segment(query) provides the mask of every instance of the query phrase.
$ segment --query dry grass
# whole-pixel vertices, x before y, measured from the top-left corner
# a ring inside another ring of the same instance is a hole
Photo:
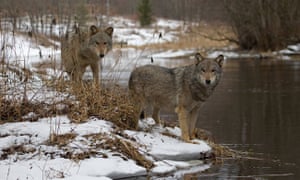
[[[49,104],[41,102],[33,102],[26,100],[18,101],[20,100],[9,100],[0,95],[0,124],[3,123],[10,122],[31,121],[36,121],[40,118],[45,117],[49,117],[66,113],[70,110],[66,108],[68,107],[62,109],[57,107],[56,104]],[[68,104],[67,100],[65,103]],[[28,114],[31,113],[31,115]]]
[[[31,39],[31,41],[36,42],[34,43],[39,44],[45,47],[51,47],[51,46],[55,48],[59,48],[60,47],[56,45],[56,44],[51,41],[50,40],[48,36],[40,33],[36,33],[22,32],[17,32],[17,34],[19,34],[25,37],[27,37]],[[55,40],[60,40],[56,37],[50,37]]]
[[[71,121],[77,123],[85,122],[91,116],[93,116],[110,121],[122,128],[131,129],[136,129],[137,125],[137,119],[134,118],[135,110],[133,105],[131,102],[126,89],[116,85],[113,85],[107,88],[102,88],[90,82],[84,83],[75,83],[67,82],[61,79],[57,79],[47,80],[47,78],[41,78],[46,88],[52,89],[53,91],[62,92],[70,95],[59,102],[55,101],[46,103],[28,100],[26,97],[26,91],[19,93],[24,93],[23,99],[9,99],[5,98],[6,94],[0,94],[0,118],[1,122],[24,121],[26,120],[35,121],[42,117],[49,117],[61,114],[67,114]],[[30,117],[26,116],[29,112],[35,115]],[[63,104],[64,108],[57,108]],[[4,89],[2,89],[4,93],[8,92]],[[38,75],[42,76],[44,75],[40,74]],[[31,78],[29,77],[25,79]]]
[[[49,145],[57,145],[61,147],[66,145],[70,143],[74,139],[75,139],[77,135],[73,133],[67,133],[65,134],[51,134],[50,138],[48,142]]]
[[[236,151],[225,146],[215,143],[215,141],[211,132],[201,129],[197,128],[195,132],[195,134],[196,138],[201,139],[206,141],[212,149],[213,154],[212,155],[213,159],[218,163],[222,163],[224,158],[239,158],[245,153],[237,151]]]
[[[149,170],[150,169],[155,166],[154,165],[153,162],[147,159],[138,151],[138,147],[136,147],[131,143],[128,141],[123,140],[119,139],[115,139],[115,141],[114,143],[118,145],[118,149],[120,149],[122,154],[124,154],[131,159],[134,159],[137,163],[137,164],[142,166]]]
[[[66,153],[59,155],[63,158],[70,159],[76,162],[80,162],[78,161],[86,159],[93,157],[98,156],[100,155],[103,158],[107,158],[107,155],[102,153],[96,152],[98,151],[91,151],[93,150],[86,152],[75,153],[72,151],[67,151]]]
[[[86,138],[94,144],[96,149],[97,148],[104,149],[114,151],[119,153],[121,154],[115,154],[115,156],[119,156],[125,160],[130,159],[132,159],[136,161],[138,165],[142,166],[149,170],[150,169],[154,166],[153,162],[145,158],[145,156],[139,152],[139,146],[142,146],[137,143],[131,138],[130,140],[126,138],[122,138],[115,135],[97,134],[92,134],[90,135],[86,135],[85,138]],[[126,137],[126,135],[122,133],[121,135]]]
[[[1,108],[0,115],[0,123],[8,122],[27,121],[37,121],[39,117],[45,117],[45,113],[46,115],[48,111],[42,108],[46,106],[41,106],[41,104],[33,103],[26,101],[22,101],[22,102],[14,100],[7,100],[0,96],[0,110]],[[32,116],[28,116],[28,117],[25,115],[32,112],[36,115]]]
[[[2,152],[0,156],[0,160],[8,159],[9,155],[16,154],[23,154],[32,153],[36,151],[36,149],[32,147],[27,147],[23,145],[15,145],[11,146],[7,148],[5,148],[1,150]]]
[[[212,23],[208,24],[204,22],[195,25],[191,25],[185,32],[180,34],[177,41],[173,41],[164,43],[152,44],[141,46],[138,48],[144,49],[146,48],[151,50],[156,49],[163,49],[167,50],[172,49],[190,49],[188,48],[194,49],[194,48],[202,50],[206,50],[218,48],[222,48],[230,46],[236,46],[237,45],[230,40],[235,38],[232,29],[228,25],[220,23]]]
[[[70,110],[68,113],[68,117],[74,122],[80,123],[86,121],[88,117],[93,116],[110,121],[119,127],[127,129],[136,129],[137,127],[138,120],[134,118],[135,112],[135,108],[131,101],[129,97],[126,89],[116,85],[108,88],[102,88],[92,83],[86,84],[83,83],[79,84],[72,84],[70,89],[71,93],[75,95],[77,101],[70,106]]]

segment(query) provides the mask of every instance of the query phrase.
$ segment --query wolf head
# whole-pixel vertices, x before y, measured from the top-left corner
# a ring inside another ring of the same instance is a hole
[[[112,42],[113,28],[111,27],[109,27],[104,30],[99,29],[99,28],[94,25],[93,24],[90,28],[90,36],[88,44],[89,49],[91,49],[98,57],[103,58],[112,48]]]
[[[200,53],[196,53],[196,55],[195,56],[197,61],[195,67],[195,73],[197,81],[205,87],[209,88],[210,87],[215,87],[218,83],[220,80],[222,73],[222,66],[224,61],[224,57],[223,55],[219,55],[217,58],[213,59],[206,59],[202,57]]]

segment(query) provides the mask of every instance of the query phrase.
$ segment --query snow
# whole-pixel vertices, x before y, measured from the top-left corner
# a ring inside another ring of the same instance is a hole
[[[71,177],[65,178],[63,179],[67,180],[111,180],[111,178],[105,177],[96,177],[84,176],[76,175]],[[57,179],[53,179],[56,180],[61,180],[61,178]]]
[[[150,134],[148,133],[142,132],[138,132],[126,131],[126,133],[130,136],[135,138],[139,142],[145,144],[148,148],[148,153],[155,157],[159,159],[176,160],[178,161],[183,160],[191,160],[199,158],[199,154],[202,152],[207,152],[211,151],[211,148],[203,141],[196,142],[199,144],[197,144],[185,143],[180,140],[176,139],[166,136],[162,135],[159,131],[163,132],[164,128],[157,128],[158,132],[154,132]]]
[[[188,50],[183,49],[181,50],[169,50],[157,53],[152,55],[153,58],[174,58],[189,55],[187,54],[192,54],[196,51],[195,50],[191,50],[187,49]]]
[[[78,172],[79,174],[83,174],[94,177],[101,176],[107,176],[114,179],[125,177],[136,176],[146,175],[146,169],[139,166],[137,166],[135,162],[131,160],[125,161],[119,157],[111,157],[108,159],[91,159],[85,160],[81,163],[80,168]]]
[[[74,133],[77,137],[68,146],[74,149],[74,151],[88,148],[84,135],[100,133],[105,133],[109,136],[115,136],[113,133],[113,124],[106,121],[94,118],[90,118],[87,122],[79,124],[72,123],[66,116],[57,116],[49,118],[42,118],[35,122],[25,122],[7,123],[0,125],[0,152],[1,156],[6,148],[22,145],[26,148],[35,147],[40,147],[37,150],[27,154],[15,154],[9,155],[9,158],[0,161],[0,174],[3,174],[0,179],[37,179],[66,177],[66,179],[75,179],[79,177],[103,177],[116,178],[136,176],[147,175],[147,169],[138,165],[132,160],[126,160],[118,156],[114,156],[115,152],[111,152],[103,150],[108,156],[108,158],[97,157],[93,157],[76,162],[69,159],[60,158],[58,154],[64,150],[44,144],[49,138],[52,130],[58,134]],[[146,156],[154,161],[156,166],[150,171],[156,174],[169,172],[180,169],[204,165],[202,161],[198,160],[196,164],[188,161],[196,160],[200,158],[200,153],[210,152],[211,149],[204,141],[198,140],[196,144],[192,144],[186,143],[176,138],[172,138],[164,135],[161,132],[169,130],[155,125],[152,132],[134,131],[124,130],[128,135],[136,139],[140,150]],[[180,132],[179,127],[174,132]],[[205,163],[205,169],[209,167]],[[154,121],[150,119],[150,124]],[[54,154],[52,158],[49,154]],[[77,145],[81,148],[76,149]],[[142,124],[149,122],[140,122]]]
[[[36,122],[13,122],[0,124],[0,180],[38,180],[42,179],[69,180],[98,180],[151,175],[158,178],[161,174],[172,173],[171,177],[164,177],[164,179],[180,179],[184,173],[198,173],[211,167],[211,163],[204,163],[200,158],[205,154],[211,153],[211,147],[204,141],[195,139],[193,143],[187,143],[180,140],[181,130],[177,127],[162,127],[155,124],[153,119],[147,119],[139,122],[140,131],[124,130],[123,132],[134,139],[133,143],[140,153],[153,162],[155,166],[149,171],[137,164],[134,160],[126,158],[121,154],[112,150],[97,148],[85,135],[100,134],[110,138],[119,138],[125,141],[129,140],[114,134],[114,124],[91,116],[82,124],[72,123],[66,115],[62,115],[38,119]],[[111,24],[115,27],[114,42],[125,42],[132,47],[175,41],[184,30],[184,22],[162,19],[158,19],[152,27],[146,28],[140,28],[136,22],[120,17],[114,17]],[[104,67],[113,67],[120,71],[126,70],[124,74],[118,72],[121,78],[128,79],[129,72],[136,66],[150,63],[149,58],[154,58],[154,64],[177,66],[176,58],[188,56],[192,59],[196,49],[167,50],[165,51],[159,50],[155,52],[141,50],[130,47],[114,50],[104,59]],[[48,55],[56,60],[60,60],[60,50],[53,47],[45,47],[37,44],[31,38],[20,35],[15,35],[1,31],[0,44],[4,45],[5,50],[1,54],[9,64],[34,69],[33,64],[48,61]],[[37,101],[47,103],[57,102],[59,108],[59,102],[65,99],[69,94],[55,91],[45,86],[39,76],[34,74],[32,79],[28,80],[26,95],[31,101]],[[5,87],[5,98],[12,99],[21,99],[24,91],[24,85],[23,81],[14,82],[15,74],[9,72],[5,74],[0,72],[0,86]],[[240,58],[259,57],[259,54],[240,53],[227,50],[216,50],[207,52],[207,57],[214,58],[221,54],[229,58]],[[74,134],[75,138],[70,140],[64,148],[47,143],[53,135],[65,135]],[[91,149],[99,153],[88,158],[77,160],[67,159],[62,156],[65,152],[83,153]],[[300,51],[300,44],[288,46],[285,50],[273,53],[287,54],[293,51]],[[49,77],[62,75],[61,70],[46,69]],[[28,113],[24,118],[36,117],[35,113]],[[59,33],[64,26],[59,25],[54,32]],[[111,72],[106,68],[103,73],[106,78]],[[17,147],[23,147],[26,152],[18,152]],[[125,58],[120,61],[114,60],[115,56]],[[97,143],[105,142],[104,139],[97,139]],[[165,132],[173,135],[166,137]],[[6,152],[10,150],[14,150],[11,154]],[[42,51],[43,57],[38,54]],[[158,37],[161,32],[162,38]],[[100,155],[104,153],[107,157]]]
[[[27,37],[29,36],[18,35],[14,35],[10,32],[5,33],[4,34],[2,30],[0,34],[1,39],[0,40],[0,44],[4,46],[5,48],[5,54],[2,54],[6,60],[10,62],[10,64],[21,64],[25,66],[26,68],[30,68],[31,66],[30,65],[34,63],[40,62],[44,60],[47,60],[47,57],[52,57],[58,54],[60,54],[60,48],[46,47],[37,45],[33,38]],[[42,57],[40,57],[40,52],[42,53]]]
[[[136,46],[140,46],[147,45],[155,43],[160,43],[169,42],[174,40],[175,42],[177,39],[177,34],[174,29],[174,31],[167,32],[163,30],[159,32],[154,29],[138,28],[127,29],[123,29],[119,28],[121,29],[115,29],[114,33],[115,33],[114,37],[116,42],[124,42],[128,45]],[[159,33],[163,34],[161,38],[159,38]]]
[[[300,44],[296,44],[294,45],[290,45],[286,48],[279,51],[279,54],[286,55],[292,55],[296,53],[296,54],[298,53],[299,55],[300,49]]]
[[[133,46],[142,46],[152,44],[162,43],[166,42],[177,41],[179,34],[183,32],[183,30],[179,31],[178,32],[178,28],[184,23],[181,21],[169,20],[163,19],[159,19],[155,22],[154,22],[152,26],[147,28],[141,28],[138,22],[130,20],[120,17],[115,17],[111,19],[111,26],[115,27],[114,32],[114,42],[122,42],[128,45]],[[161,33],[161,38],[160,36]]]

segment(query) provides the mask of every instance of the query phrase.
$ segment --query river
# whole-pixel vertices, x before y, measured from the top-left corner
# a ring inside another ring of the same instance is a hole
[[[243,178],[255,179],[259,178],[276,179],[300,179],[300,72],[300,61],[284,60],[237,59],[233,60],[227,60],[224,70],[224,75],[221,82],[215,92],[203,107],[197,126],[211,132],[216,142],[227,146],[233,149],[247,152],[251,152],[251,158],[244,158],[236,160],[230,159],[224,161],[224,163],[215,165],[207,173],[197,175],[202,178],[207,177],[215,179],[226,179]]]

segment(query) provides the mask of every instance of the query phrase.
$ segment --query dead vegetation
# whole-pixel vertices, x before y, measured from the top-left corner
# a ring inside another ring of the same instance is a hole
[[[140,144],[136,143],[134,139],[130,138],[123,138],[119,136],[115,135],[112,136],[110,135],[99,133],[101,134],[93,134],[84,136],[89,140],[89,141],[93,143],[94,146],[97,150],[97,148],[109,150],[114,152],[118,152],[120,154],[114,154],[115,156],[119,156],[125,160],[132,159],[136,161],[138,165],[144,167],[149,170],[150,169],[155,166],[151,160],[145,158],[145,155],[140,152],[139,149]],[[120,132],[118,134],[120,135],[120,133],[124,136],[127,137],[126,135]]]
[[[50,139],[49,137],[48,144],[51,145],[57,145],[61,147],[66,145],[70,143],[74,139],[75,139],[77,135],[73,133],[68,133],[64,134],[51,134]]]
[[[20,100],[20,101],[15,99],[11,100],[12,99],[6,99],[2,96],[0,96],[0,123],[12,122],[31,121],[31,122],[36,121],[40,118],[46,117],[50,117],[67,113],[69,110],[67,105],[62,108],[56,104],[58,104],[59,103],[51,104],[50,104],[42,102],[33,102],[25,100]],[[65,101],[64,103],[66,104],[69,102]],[[62,105],[61,103],[58,105]]]
[[[178,35],[178,40],[161,43],[152,44],[148,44],[143,46],[137,47],[143,49],[163,49],[167,50],[172,49],[192,49],[196,48],[200,50],[206,50],[220,48],[228,47],[230,46],[237,47],[235,39],[235,35],[234,35],[231,27],[223,23],[218,22],[210,23],[202,22],[193,25],[192,24],[187,26],[186,30]],[[162,33],[162,39],[165,37]],[[178,33],[182,30],[178,29]]]
[[[33,104],[25,103],[15,102],[8,100],[7,100],[2,97],[0,97],[0,110],[1,108],[0,115],[0,123],[7,122],[23,121],[24,120],[33,121],[37,121],[37,118],[39,117],[35,117],[23,119],[24,118],[22,117],[31,112],[34,112],[35,107]]]
[[[1,122],[14,121],[22,121],[26,120],[35,121],[39,118],[44,117],[49,117],[61,114],[67,114],[68,116],[73,122],[78,123],[86,121],[88,117],[93,116],[110,121],[122,128],[131,129],[135,129],[137,125],[137,121],[134,117],[134,107],[130,101],[126,88],[115,85],[105,88],[101,88],[90,82],[78,83],[73,83],[63,80],[61,77],[45,78],[46,75],[39,72],[33,72],[27,69],[16,66],[4,65],[1,70],[2,80],[0,90],[0,105],[1,109],[0,114],[0,118]],[[39,76],[43,84],[43,88],[47,89],[50,91],[68,94],[70,95],[59,101],[49,99],[47,102],[39,101],[35,101],[27,97],[27,94],[30,89],[29,85],[34,75]],[[12,76],[6,75],[10,73],[16,74]],[[35,115],[33,116],[26,116],[30,113]],[[15,98],[17,93],[19,98]],[[12,77],[15,79],[10,79]]]
[[[15,145],[11,146],[7,148],[2,149],[2,152],[0,156],[0,160],[8,159],[9,155],[16,154],[23,155],[28,153],[32,153],[36,151],[36,148],[32,147],[30,147],[22,145]]]
[[[96,85],[92,84],[86,84],[73,84],[70,91],[76,96],[77,102],[71,105],[68,114],[69,118],[74,122],[80,123],[85,121],[88,117],[93,116],[110,121],[119,127],[126,129],[136,129],[137,125],[137,121],[134,117],[135,108],[131,102],[126,89],[122,87],[116,85],[108,88],[100,88]]]
[[[246,152],[237,151],[223,145],[217,144],[214,139],[212,133],[208,131],[202,129],[196,128],[195,132],[195,136],[196,138],[201,139],[207,142],[212,149],[212,158],[215,162],[216,163],[223,163],[224,159],[232,158],[233,159],[237,159],[245,157],[245,155],[250,155],[248,154],[250,153]]]
[[[229,23],[232,27],[234,33],[236,37],[236,41],[240,48],[246,50],[253,50],[272,51],[281,49],[291,44],[299,43],[300,37],[299,29],[300,25],[299,20],[300,20],[299,11],[300,5],[299,1],[295,0],[291,0],[287,2],[286,0],[276,0],[278,1],[266,0],[263,1],[259,0],[254,0],[250,1],[226,1],[225,6],[228,16],[230,20]]]
[[[38,70],[39,71],[34,73],[39,76],[47,88],[62,93],[69,94],[69,96],[65,98],[60,102],[56,102],[52,104],[55,108],[57,104],[64,106],[63,110],[58,110],[54,108],[52,111],[54,116],[55,115],[64,113],[68,115],[72,122],[78,123],[85,122],[88,118],[92,116],[107,120],[112,122],[119,127],[129,129],[136,129],[137,124],[137,120],[135,120],[134,115],[135,110],[133,105],[128,94],[126,87],[122,87],[111,81],[109,86],[104,87],[97,85],[90,81],[84,81],[80,83],[76,83],[63,79],[61,74],[56,77],[49,78],[45,78],[46,75],[43,71],[42,73]],[[53,65],[51,63],[51,68]]]
[[[53,48],[57,49],[60,47],[48,38],[50,37],[41,33],[24,32],[18,32],[17,30],[17,34],[19,34],[25,37],[27,37],[36,44],[39,44],[45,47],[55,47]],[[50,38],[54,39],[55,40],[60,40],[56,37],[52,36]]]
[[[88,144],[85,148],[80,148],[76,151],[70,147],[70,144],[74,144],[74,140],[77,136],[76,134],[72,133],[63,134],[59,135],[53,135],[46,144],[52,146],[56,146],[64,151],[58,154],[49,152],[43,152],[47,154],[50,153],[53,157],[58,156],[76,161],[92,157],[108,158],[108,155],[104,151],[115,152],[111,155],[118,156],[125,160],[134,159],[137,163],[137,164],[149,170],[154,166],[153,162],[145,157],[139,150],[140,145],[132,138],[127,138],[127,135],[120,131],[115,134],[98,133],[85,135],[82,137],[87,140]]]

